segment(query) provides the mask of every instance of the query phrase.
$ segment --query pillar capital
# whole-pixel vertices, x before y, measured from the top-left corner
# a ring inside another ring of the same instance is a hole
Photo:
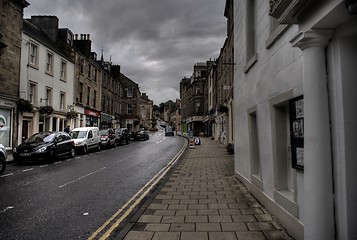
[[[297,47],[303,50],[307,48],[314,47],[325,47],[328,43],[332,36],[333,31],[331,30],[327,30],[323,29],[325,30],[311,30],[298,32],[290,41],[293,47]]]

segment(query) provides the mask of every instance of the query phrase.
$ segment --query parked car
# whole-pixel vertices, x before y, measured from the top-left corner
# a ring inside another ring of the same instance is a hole
[[[63,132],[41,132],[35,134],[31,136],[22,143],[13,149],[13,156],[14,160],[20,163],[24,161],[31,161],[41,159],[50,160],[55,160],[58,156],[67,155],[70,157],[75,157],[75,148],[74,143],[71,137],[67,133]]]
[[[102,147],[111,148],[109,147],[117,146],[116,136],[113,129],[103,129],[99,131],[101,132],[100,133],[101,143]]]
[[[115,132],[117,144],[121,145],[125,142],[127,144],[131,143],[130,142],[130,136],[129,132],[127,128],[119,128],[115,129]]]
[[[4,172],[6,168],[6,164],[7,154],[5,147],[1,144],[0,145],[0,175]]]
[[[135,132],[134,136],[134,140],[148,140],[149,138],[149,136],[147,132],[145,131],[138,131],[136,132]]]
[[[77,128],[74,128],[71,132],[70,134],[74,142],[76,150],[79,151],[83,152],[85,154],[89,151],[87,150],[95,149],[98,151],[102,150],[101,149],[101,141],[98,127],[81,127]]]
[[[165,131],[165,136],[174,136],[174,131],[173,127],[169,126],[166,126]]]

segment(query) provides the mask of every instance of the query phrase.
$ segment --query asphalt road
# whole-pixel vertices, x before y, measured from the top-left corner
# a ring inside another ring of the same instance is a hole
[[[140,189],[174,158],[184,144],[184,139],[178,136],[170,137],[165,137],[163,132],[150,133],[149,141],[130,142],[130,144],[98,152],[92,152],[87,155],[78,155],[72,159],[63,158],[53,163],[40,162],[21,165],[14,163],[8,165],[5,173],[0,178],[0,239],[27,239],[45,240],[54,239],[86,239],[116,212]]]

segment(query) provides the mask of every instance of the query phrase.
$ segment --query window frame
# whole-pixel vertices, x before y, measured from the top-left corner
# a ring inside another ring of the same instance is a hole
[[[38,68],[38,63],[39,45],[33,42],[30,42],[29,47],[30,48],[29,51],[29,66],[31,66],[37,68]],[[35,51],[32,50],[35,49]],[[32,61],[33,60],[35,61]]]
[[[60,107],[59,105],[60,110],[65,110],[66,102],[66,93],[64,92],[60,92]]]
[[[45,72],[48,74],[53,76],[54,60],[54,54],[52,52],[48,51],[47,50],[46,55]]]
[[[60,73],[60,79],[64,81],[68,80],[67,79],[67,61],[66,61],[63,59],[61,59],[61,64],[60,68],[61,66]]]

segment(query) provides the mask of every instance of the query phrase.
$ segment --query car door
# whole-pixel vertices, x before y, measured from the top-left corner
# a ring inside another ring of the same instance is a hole
[[[88,141],[88,147],[92,148],[94,143],[93,134],[92,130],[89,130],[88,135],[88,139],[87,137]]]
[[[64,153],[65,151],[65,145],[62,143],[64,143],[64,139],[62,134],[60,133],[56,135],[56,151],[58,155],[60,155]]]

